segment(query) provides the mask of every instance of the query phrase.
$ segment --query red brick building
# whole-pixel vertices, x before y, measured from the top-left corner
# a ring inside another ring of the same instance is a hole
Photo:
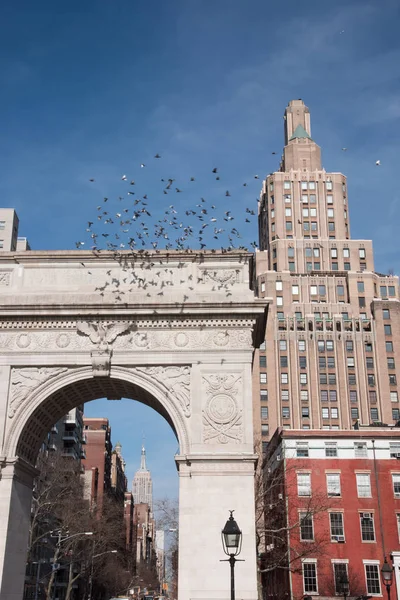
[[[93,508],[95,507],[101,512],[104,494],[111,494],[112,486],[111,474],[112,464],[111,428],[107,418],[92,418],[84,417],[83,422],[84,431],[86,439],[86,457],[82,461],[85,471],[85,492]]]
[[[396,564],[391,597],[398,597],[400,548],[400,429],[384,427],[375,428],[367,427],[360,430],[340,431],[315,430],[311,431],[278,429],[271,440],[264,465],[265,485],[265,545],[260,560],[260,567],[264,598],[300,598],[307,596],[335,597],[343,594],[343,577],[348,580],[350,598],[365,595],[376,597],[386,596],[380,572],[386,556],[390,565]]]

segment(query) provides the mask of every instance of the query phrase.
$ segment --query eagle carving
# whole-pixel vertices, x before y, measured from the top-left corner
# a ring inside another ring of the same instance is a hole
[[[78,333],[88,336],[90,340],[93,344],[97,345],[100,350],[107,350],[110,344],[120,335],[128,333],[133,328],[133,323],[125,322],[114,322],[108,323],[101,321],[79,321],[77,324],[77,329]]]

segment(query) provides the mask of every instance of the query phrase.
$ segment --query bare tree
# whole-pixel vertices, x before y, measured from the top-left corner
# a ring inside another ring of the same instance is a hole
[[[279,590],[287,588],[289,572],[299,572],[302,568],[302,558],[322,556],[331,540],[325,528],[318,527],[328,508],[334,507],[336,503],[334,498],[328,498],[326,492],[321,490],[313,490],[311,495],[298,496],[296,472],[304,467],[300,460],[287,461],[282,454],[279,460],[272,463],[264,459],[259,466],[255,475],[256,520],[256,538],[258,561],[259,585],[259,597],[262,597],[262,589],[273,587],[273,596],[279,596]]]

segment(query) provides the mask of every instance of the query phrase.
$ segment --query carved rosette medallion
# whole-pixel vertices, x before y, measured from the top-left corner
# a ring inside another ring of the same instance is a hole
[[[190,398],[190,380],[191,370],[189,366],[171,366],[167,367],[159,366],[154,366],[152,367],[137,367],[137,370],[155,380],[165,388],[167,392],[173,398],[177,399],[185,417],[189,417],[191,413]]]
[[[8,413],[8,418],[13,418],[19,408],[27,399],[31,393],[43,383],[59,374],[68,370],[67,367],[58,367],[54,368],[42,367],[26,367],[28,368],[13,369],[11,373],[11,384],[10,403]]]
[[[19,348],[24,349],[30,346],[31,340],[30,336],[28,334],[22,333],[17,338],[16,343]]]
[[[228,374],[224,375],[212,374],[203,377],[203,383],[206,387],[207,400],[203,412],[203,441],[206,443],[218,443],[222,444],[233,443],[240,443],[243,438],[243,422],[242,411],[239,406],[237,397],[241,389],[242,379],[240,375],[236,374]]]
[[[189,341],[189,339],[186,333],[182,332],[180,332],[176,334],[174,338],[175,345],[178,347],[182,347],[182,348],[188,345]]]
[[[56,343],[59,348],[65,348],[69,346],[70,342],[70,338],[67,334],[63,333],[62,333],[58,335],[56,339]]]

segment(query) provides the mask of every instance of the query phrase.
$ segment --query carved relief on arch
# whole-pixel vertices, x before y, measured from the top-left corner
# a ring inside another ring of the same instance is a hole
[[[190,391],[191,369],[187,364],[183,366],[171,366],[165,367],[161,366],[141,367],[136,367],[136,370],[154,379],[165,388],[172,397],[177,399],[184,415],[190,418],[191,412]]]
[[[45,367],[28,367],[24,368],[14,368],[11,372],[11,381],[10,400],[8,412],[8,417],[12,419],[21,406],[27,399],[32,392],[42,384],[59,374],[67,371],[68,367],[57,367],[53,368]]]
[[[202,375],[202,385],[207,399],[202,412],[203,432],[203,439],[204,443],[216,444],[241,443],[243,440],[243,417],[239,399],[242,395],[242,377],[239,373],[215,374]]]

